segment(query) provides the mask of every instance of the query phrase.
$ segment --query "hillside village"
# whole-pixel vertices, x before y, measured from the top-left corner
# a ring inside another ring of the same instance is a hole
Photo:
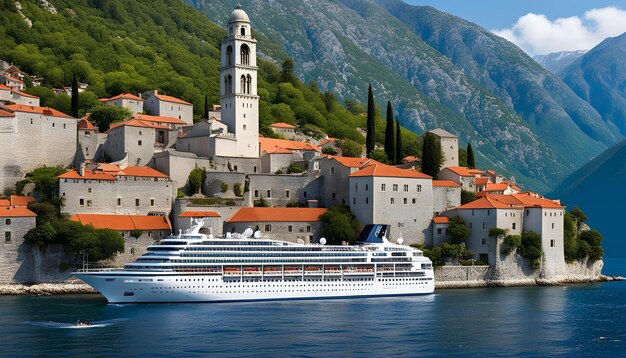
[[[452,241],[448,228],[460,219],[470,231],[465,243],[474,263],[498,265],[503,236],[532,232],[540,236],[541,268],[547,274],[562,274],[566,269],[564,250],[564,208],[560,203],[524,189],[496,172],[459,166],[459,137],[440,128],[429,131],[440,143],[444,163],[436,179],[419,171],[420,158],[406,156],[403,164],[389,165],[370,158],[326,154],[341,152],[333,138],[316,139],[305,135],[291,124],[279,122],[271,125],[276,138],[259,135],[259,97],[257,93],[257,53],[248,15],[238,7],[228,19],[228,35],[221,43],[220,105],[214,105],[203,120],[193,123],[193,104],[153,90],[135,94],[125,93],[98,100],[104,104],[128,109],[132,116],[101,131],[87,116],[75,118],[52,108],[40,106],[39,98],[25,93],[24,73],[9,63],[0,61],[0,141],[5,149],[0,159],[0,188],[12,188],[35,168],[61,166],[69,169],[57,177],[56,195],[64,201],[61,211],[73,221],[119,232],[126,242],[123,252],[101,265],[120,266],[141,256],[148,246],[171,233],[187,230],[194,219],[203,219],[206,232],[213,235],[229,235],[250,228],[261,230],[262,236],[304,243],[316,243],[325,233],[321,216],[337,205],[345,205],[361,225],[384,223],[391,225],[391,242],[403,238],[406,244],[436,246]],[[32,185],[26,185],[21,192],[0,200],[0,230],[3,234],[0,283],[32,282],[67,279],[71,270],[59,268],[59,263],[64,262],[80,265],[80,258],[66,259],[63,250],[46,254],[56,258],[56,265],[47,265],[56,275],[41,274],[36,266],[35,250],[24,239],[24,235],[36,226],[36,214],[28,208],[39,195]],[[202,171],[200,187],[191,188],[190,172]],[[462,202],[462,192],[472,193],[474,201]],[[495,228],[503,230],[499,236],[493,233]]]

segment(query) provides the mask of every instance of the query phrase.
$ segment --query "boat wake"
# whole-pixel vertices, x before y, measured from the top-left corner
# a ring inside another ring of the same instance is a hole
[[[121,317],[121,319],[116,319],[100,321],[96,321],[85,324],[85,323],[78,325],[75,323],[58,322],[48,321],[28,321],[22,323],[24,324],[34,326],[49,328],[70,329],[78,329],[95,328],[99,328],[111,326],[121,321],[128,320]]]

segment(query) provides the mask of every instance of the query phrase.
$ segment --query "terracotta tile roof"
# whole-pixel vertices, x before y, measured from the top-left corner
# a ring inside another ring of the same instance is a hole
[[[93,130],[97,129],[87,120],[88,116],[85,116],[78,121],[77,126],[78,129],[89,130]]]
[[[166,126],[157,125],[151,122],[137,119],[131,119],[129,120],[128,120],[111,124],[107,133],[112,129],[117,128],[123,126],[142,127],[145,128],[164,129],[168,129],[169,130],[170,128]]]
[[[13,94],[14,93],[20,94],[19,95],[24,97],[35,98],[39,99],[39,97],[23,92],[16,90],[12,90]]]
[[[25,207],[6,206],[2,206],[1,208],[0,206],[0,217],[36,217],[37,215],[33,212]]]
[[[319,216],[325,213],[328,210],[324,208],[278,208],[266,207],[245,207],[240,209],[225,222],[315,222],[319,221]]]
[[[136,119],[149,122],[161,123],[180,124],[184,125],[187,124],[185,121],[176,118],[163,116],[155,116],[140,114],[134,114],[132,119]]]
[[[125,176],[146,177],[169,178],[169,176],[152,168],[145,166],[129,166],[124,169],[116,174],[118,176]]]
[[[334,159],[338,162],[345,167],[352,168],[361,168],[365,166],[377,164],[383,164],[375,160],[368,158],[359,158],[339,156],[328,156],[327,159]]]
[[[10,206],[11,204],[10,200],[6,199],[0,199],[0,207]]]
[[[311,143],[279,139],[271,138],[259,138],[260,149],[261,153],[267,152],[268,153],[277,148],[293,150],[314,151],[320,152],[321,150],[319,147]]]
[[[8,112],[1,109],[0,110],[0,117],[14,117],[15,115],[14,113]]]
[[[397,177],[412,178],[427,179],[431,179],[433,178],[425,174],[412,169],[402,169],[395,167],[383,164],[373,164],[375,165],[370,165],[350,175],[350,177],[367,177],[371,176],[376,177]]]
[[[473,177],[476,175],[472,173],[469,168],[465,167],[461,167],[459,166],[457,167],[448,167],[443,169],[447,169],[453,172],[458,175],[468,177]]]
[[[84,174],[82,177],[77,170],[73,169],[59,176],[60,179],[81,179],[104,180],[115,181],[117,176],[147,177],[158,178],[169,178],[169,176],[152,168],[143,166],[132,166],[121,169],[117,165],[111,164],[100,164],[99,166],[92,170],[85,168]]]
[[[488,183],[483,191],[487,192],[496,191],[505,191],[509,187],[508,183],[503,182],[501,183]]]
[[[13,104],[11,105],[7,105],[4,107],[14,112],[18,112],[35,113],[55,117],[74,118],[55,109],[48,107],[43,107],[33,106],[18,104]]]
[[[10,198],[10,202],[12,206],[19,207],[26,207],[31,203],[32,203],[36,201],[34,197],[28,196],[19,196],[11,195]]]
[[[97,229],[110,229],[119,231],[142,230],[171,230],[171,225],[168,218],[165,216],[129,215],[99,214],[76,214],[69,219],[73,221],[79,222],[85,225],[90,225]]]
[[[421,158],[414,156],[407,156],[403,158],[403,162],[406,163],[410,163],[414,162],[421,161]]]
[[[0,84],[0,90],[13,91],[12,88],[9,87],[3,84]]]
[[[0,77],[4,77],[11,80],[15,82],[23,83],[25,82],[21,80],[10,75],[6,73],[2,74],[1,73]]]
[[[433,180],[432,183],[433,187],[460,187],[461,185],[452,181],[448,180]]]
[[[116,180],[115,176],[110,173],[100,171],[96,170],[91,170],[85,169],[83,177],[77,171],[72,169],[65,173],[58,176],[59,179],[80,179],[101,180],[114,181]]]
[[[530,208],[534,207],[541,208],[546,208],[561,209],[565,207],[554,201],[549,199],[536,197],[527,192],[523,194],[514,194],[510,195],[498,194],[486,194],[481,198],[475,201],[459,207],[457,209],[473,209],[496,208]]]
[[[276,148],[267,152],[267,154],[293,154],[293,151],[289,149],[281,148]]]
[[[215,212],[205,211],[187,211],[180,214],[179,217],[191,217],[189,218],[196,217],[221,217],[221,215]]]
[[[269,126],[275,128],[293,129],[296,127],[292,125],[287,123],[281,122],[277,122],[279,123],[274,123]]]
[[[545,198],[540,198],[532,196],[530,193],[525,193],[523,194],[515,194],[511,195],[521,201],[525,207],[535,207],[548,208],[561,209],[565,207],[555,201]]]
[[[435,223],[438,224],[445,224],[450,222],[450,219],[447,217],[443,217],[439,216],[441,217],[435,217],[431,220]]]
[[[481,198],[461,206],[457,207],[457,209],[520,209],[523,207],[519,204],[507,204],[493,198],[487,197],[483,197]]]
[[[102,98],[98,100],[101,102],[106,102],[119,99],[125,99],[141,101],[146,101],[140,97],[137,96],[132,94],[122,93],[110,98]]]
[[[475,185],[482,186],[487,185],[489,181],[489,178],[485,177],[479,177],[481,178],[476,178],[475,183]]]
[[[496,176],[497,174],[495,171],[491,170],[487,170],[486,172],[492,175]]]
[[[336,142],[336,138],[328,137],[330,138],[325,139],[321,142],[320,142],[319,146],[322,146],[328,143],[334,143]]]
[[[191,103],[187,102],[172,96],[157,94],[153,95],[160,100],[162,101],[171,102],[188,105],[192,105]]]

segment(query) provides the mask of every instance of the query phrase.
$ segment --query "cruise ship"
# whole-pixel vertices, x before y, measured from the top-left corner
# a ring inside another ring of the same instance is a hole
[[[119,269],[84,270],[72,273],[98,291],[111,303],[184,302],[210,302],[289,299],[319,299],[427,294],[434,292],[434,275],[431,261],[419,250],[402,244],[401,238],[395,244],[386,239],[387,225],[367,225],[354,245],[325,245],[325,239],[321,238],[319,244],[305,244],[262,238],[259,232],[248,229],[242,234],[228,234],[224,237],[218,238],[200,233],[203,222],[198,219],[187,232],[169,236],[155,245],[149,246],[145,255]]]

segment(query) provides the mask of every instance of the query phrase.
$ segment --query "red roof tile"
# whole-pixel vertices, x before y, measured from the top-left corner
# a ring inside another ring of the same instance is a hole
[[[336,138],[334,138],[330,137],[322,141],[319,145],[320,146],[322,146],[328,143],[334,143],[336,142]]]
[[[293,129],[296,127],[292,125],[287,123],[281,122],[277,122],[279,123],[274,123],[269,126],[275,128]]]
[[[125,176],[146,177],[169,178],[169,176],[152,168],[145,166],[130,166],[115,174],[118,176]]]
[[[221,217],[221,215],[215,212],[205,211],[187,211],[185,212],[180,214],[179,217],[188,217],[192,218],[203,217]]]
[[[137,96],[132,94],[122,93],[110,98],[103,98],[99,99],[99,101],[104,102],[106,102],[119,99],[125,99],[141,101],[146,101],[140,97]]]
[[[432,183],[433,187],[460,187],[461,185],[452,181],[448,180],[433,180]]]
[[[469,168],[465,167],[458,167],[460,166],[454,167],[455,166],[451,167],[443,168],[450,170],[456,174],[462,176],[470,177],[474,177],[476,175],[472,173],[471,173]]]
[[[1,208],[0,206],[0,217],[36,217],[37,215],[33,212],[25,207],[6,206],[2,206]]]
[[[328,156],[327,159],[334,159],[338,162],[345,167],[352,168],[361,168],[365,166],[377,164],[382,164],[375,160],[368,158],[359,158],[339,156]]]
[[[450,219],[447,217],[435,217],[431,220],[435,223],[438,224],[445,224],[450,222]]]
[[[33,106],[18,104],[13,104],[11,105],[7,105],[4,107],[14,112],[18,112],[35,113],[55,117],[74,118],[55,109],[48,107],[43,107]]]
[[[0,110],[0,117],[13,117],[15,116],[14,113],[8,112],[1,109]]]
[[[376,177],[399,177],[410,178],[429,179],[433,178],[425,174],[412,169],[402,169],[395,167],[387,165],[381,164],[375,164],[366,167],[350,175],[350,177],[367,177],[371,176]]]
[[[479,177],[481,178],[476,178],[475,183],[475,185],[482,186],[487,185],[488,181],[489,183],[489,178],[485,177]]]
[[[129,120],[128,120],[111,124],[107,133],[112,129],[124,126],[140,127],[147,128],[161,129],[165,129],[169,130],[170,128],[166,126],[157,125],[149,121],[147,121],[136,119],[131,119]]]
[[[147,177],[158,178],[169,178],[169,176],[152,168],[144,166],[132,166],[121,169],[116,165],[104,163],[106,164],[101,164],[93,170],[85,169],[83,177],[81,176],[77,170],[73,169],[59,176],[60,179],[80,179],[103,180],[115,181],[117,176]]]
[[[36,98],[38,99],[39,97],[23,92],[16,90],[12,90],[13,93],[16,93],[20,95],[20,96],[32,98]]]
[[[31,203],[35,202],[36,201],[34,197],[28,196],[19,196],[11,195],[10,198],[11,205],[18,207],[26,207]]]
[[[10,206],[11,204],[10,200],[6,199],[0,199],[0,207]]]
[[[315,222],[319,221],[319,216],[325,213],[328,210],[324,208],[278,208],[266,207],[245,207],[240,209],[225,222]]]
[[[129,215],[96,214],[76,214],[69,219],[86,225],[90,225],[97,229],[110,229],[119,231],[142,230],[171,230],[171,225],[168,218],[165,216]]]
[[[507,204],[493,198],[485,197],[481,198],[461,206],[457,207],[457,209],[520,209],[523,207],[518,204]]]
[[[191,103],[184,101],[175,97],[170,96],[166,95],[158,94],[153,95],[160,100],[162,101],[171,102],[188,105],[191,105]]]
[[[259,138],[260,149],[261,153],[267,152],[268,153],[277,148],[293,150],[297,150],[314,151],[320,152],[321,150],[319,147],[311,143],[279,139],[271,138],[264,138]]]
[[[134,114],[132,119],[136,119],[149,122],[160,123],[180,124],[184,125],[188,123],[184,121],[183,120],[171,117],[161,116],[155,116],[140,114]]]
[[[78,129],[87,130],[95,130],[95,126],[92,124],[87,120],[88,116],[85,116],[78,121],[77,126]]]

